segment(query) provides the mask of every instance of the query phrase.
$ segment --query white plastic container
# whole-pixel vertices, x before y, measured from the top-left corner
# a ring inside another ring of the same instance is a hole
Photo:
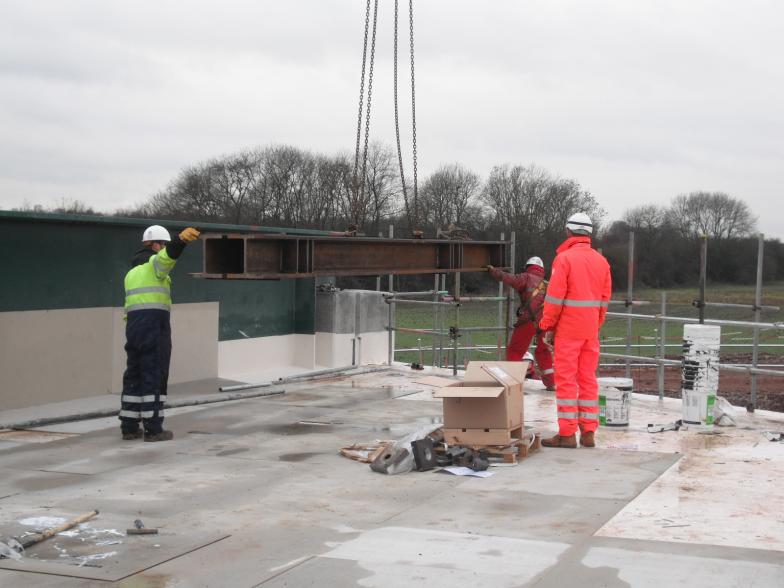
[[[684,324],[682,378],[682,420],[685,425],[700,428],[712,428],[714,423],[713,408],[718,390],[719,374],[720,326]]]
[[[631,397],[633,386],[633,380],[628,378],[610,377],[597,378],[599,386],[599,424],[603,426],[618,427],[629,426]]]

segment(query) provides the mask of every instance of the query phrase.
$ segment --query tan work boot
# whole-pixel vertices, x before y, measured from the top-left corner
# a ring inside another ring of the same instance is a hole
[[[587,447],[591,448],[595,447],[594,431],[588,431],[586,432],[581,432],[580,437],[580,446]]]
[[[542,439],[541,445],[546,447],[575,448],[577,447],[577,442],[575,433],[569,436],[561,436],[559,433],[549,439]]]
[[[130,432],[123,432],[122,435],[122,439],[125,440],[132,440],[141,439],[143,436],[143,431],[141,430],[136,430],[138,431]]]

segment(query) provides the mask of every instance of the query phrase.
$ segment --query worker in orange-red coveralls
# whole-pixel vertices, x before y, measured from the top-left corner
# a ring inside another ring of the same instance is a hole
[[[555,387],[552,352],[544,340],[544,333],[539,330],[539,321],[542,315],[542,308],[547,283],[544,279],[545,272],[543,261],[538,257],[531,257],[526,262],[524,272],[514,275],[488,265],[490,276],[517,291],[520,299],[520,305],[517,310],[517,319],[513,332],[507,345],[506,361],[522,361],[533,338],[537,336],[537,344],[535,352],[535,360],[540,371],[542,382],[551,392]],[[529,375],[533,374],[532,366],[529,370]]]
[[[540,328],[546,332],[546,340],[554,343],[556,393],[559,433],[541,442],[546,447],[576,448],[576,431],[580,429],[580,444],[585,447],[595,447],[594,434],[598,426],[598,386],[596,375],[599,358],[599,330],[604,321],[611,294],[611,276],[608,261],[591,246],[592,222],[584,212],[571,215],[566,224],[567,238],[558,248],[545,298]]]

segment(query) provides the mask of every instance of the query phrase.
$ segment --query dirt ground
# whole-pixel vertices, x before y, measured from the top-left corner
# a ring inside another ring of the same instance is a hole
[[[719,378],[719,394],[727,399],[732,404],[738,406],[748,406],[751,402],[751,394],[750,377],[746,374],[722,371]],[[757,380],[758,387],[756,408],[784,412],[784,376],[760,376]],[[632,372],[635,392],[654,394],[658,394],[658,379],[656,367],[633,367]],[[669,397],[680,397],[681,371],[679,367],[666,367],[665,372],[665,395]],[[751,354],[722,354],[722,363],[751,363]],[[763,364],[781,364],[781,356],[761,354],[758,363]],[[612,369],[604,368],[600,369],[600,376],[624,376],[626,370],[622,367]],[[667,359],[681,359],[677,355]]]

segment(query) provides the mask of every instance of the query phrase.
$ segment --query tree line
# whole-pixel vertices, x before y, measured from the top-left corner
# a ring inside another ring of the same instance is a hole
[[[628,209],[622,219],[609,223],[598,199],[574,179],[559,177],[536,165],[495,165],[484,178],[462,164],[444,164],[422,180],[418,190],[418,201],[412,207],[412,186],[407,186],[408,201],[404,199],[396,154],[390,147],[376,142],[369,147],[364,179],[355,177],[353,158],[347,153],[325,155],[287,145],[275,145],[237,152],[198,163],[181,170],[168,186],[137,207],[117,211],[115,215],[135,217],[356,232],[372,236],[387,234],[388,226],[393,225],[397,237],[408,237],[418,230],[426,237],[468,235],[475,240],[496,240],[515,232],[517,268],[531,255],[542,256],[548,268],[563,237],[566,219],[575,212],[586,212],[595,222],[595,247],[600,247],[611,263],[615,284],[620,289],[626,282],[629,230],[635,233],[636,250],[635,281],[640,286],[669,287],[696,284],[699,268],[699,234],[710,237],[709,279],[729,283],[754,283],[756,268],[756,217],[743,201],[720,192],[695,192],[678,195],[667,205],[643,205]],[[776,239],[766,245],[765,280],[784,280],[784,250]],[[96,214],[90,207],[78,201],[63,201],[51,211]],[[466,275],[462,282],[468,291],[488,288],[486,276]],[[429,278],[406,278],[410,285],[430,287]]]

